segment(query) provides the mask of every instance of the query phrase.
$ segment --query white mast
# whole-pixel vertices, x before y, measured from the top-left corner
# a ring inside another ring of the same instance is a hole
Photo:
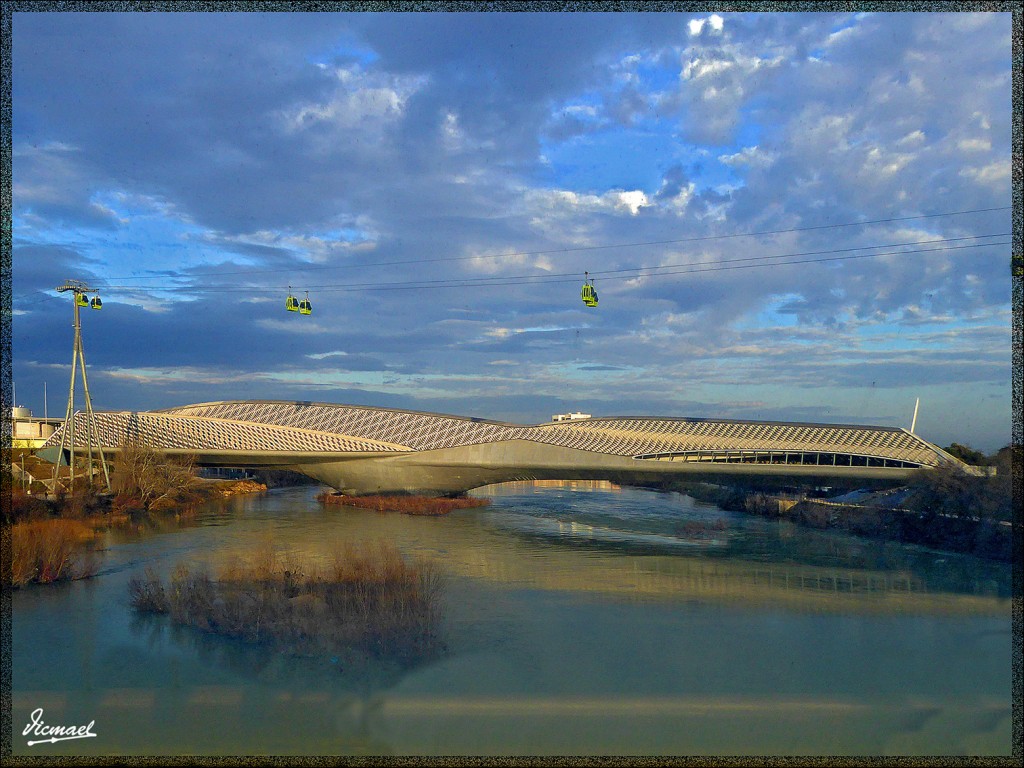
[[[915,403],[915,407],[912,422],[910,429],[910,433],[914,433],[918,411],[919,401],[920,403],[920,398],[918,397]]]

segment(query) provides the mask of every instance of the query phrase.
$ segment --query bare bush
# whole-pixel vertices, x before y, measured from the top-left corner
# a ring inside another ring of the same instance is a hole
[[[44,583],[87,577],[95,572],[96,564],[90,552],[81,552],[80,544],[94,535],[90,527],[79,521],[68,519],[43,519],[16,523],[10,527],[11,545],[11,585],[22,586],[31,582]]]
[[[116,494],[137,499],[148,509],[165,509],[177,504],[197,501],[194,489],[198,482],[195,473],[195,457],[169,457],[147,446],[136,443],[127,443],[121,446],[114,463],[115,469],[111,477],[112,489]]]
[[[129,586],[131,603],[140,611],[169,613],[176,623],[300,654],[357,650],[370,655],[408,662],[431,655],[441,648],[437,635],[442,578],[434,566],[425,562],[408,563],[392,545],[383,543],[371,547],[339,549],[327,569],[293,558],[281,557],[269,549],[259,552],[250,564],[232,563],[214,580],[204,571],[194,573],[182,564],[175,570],[167,590],[148,572],[145,580],[136,580]]]

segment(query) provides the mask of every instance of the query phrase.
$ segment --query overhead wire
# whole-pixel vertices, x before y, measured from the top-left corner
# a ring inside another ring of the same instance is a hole
[[[776,265],[817,263],[891,255],[910,255],[918,253],[1002,245],[1010,243],[979,243],[967,246],[859,254],[853,256],[783,261],[778,260],[807,256],[825,256],[856,251],[941,243],[952,243],[966,240],[1006,237],[1013,233],[998,233],[902,243],[856,246],[848,248],[743,257],[700,262],[642,266],[591,272],[604,280],[620,280]],[[474,260],[485,258],[504,258],[555,253],[696,242],[893,222],[1005,210],[1011,206],[1003,206],[950,212],[766,231],[713,235],[629,244],[589,246],[495,255],[384,262],[361,265],[334,265],[322,268],[335,270],[362,267]],[[578,272],[523,275],[505,275],[378,283],[353,283],[317,285],[318,292],[339,292],[423,289],[427,288],[508,286],[549,282],[569,282],[578,279]],[[173,285],[147,289],[159,293],[202,294],[243,292],[268,295],[279,291],[280,287]],[[119,278],[106,278],[103,282],[114,280],[203,278],[239,274],[234,272],[208,272],[192,276],[166,273],[162,275]],[[121,285],[108,283],[101,288],[105,291],[148,291],[142,285]],[[271,274],[282,270],[248,269],[243,274],[252,275]],[[33,291],[45,300],[60,300],[41,291]],[[307,271],[302,267],[286,270],[290,272]],[[15,298],[21,302],[25,296]]]
[[[259,274],[289,273],[334,270],[343,270],[389,266],[525,257],[599,250],[618,249],[701,242],[747,237],[753,237],[888,223],[1009,210],[1011,206],[993,207],[927,214],[790,228],[784,229],[697,236],[673,239],[587,246],[578,246],[543,250],[420,259],[397,260],[360,264],[320,265],[267,269],[250,268],[242,270],[199,272],[192,274],[169,274],[111,277],[105,280],[164,280],[176,278],[195,278]]]
[[[851,260],[893,255],[911,255],[930,252],[976,248],[1001,245],[1011,245],[1010,241],[1003,243],[989,243],[971,244],[938,248],[838,256],[815,259],[806,259],[768,264],[740,264],[721,266],[710,266],[695,264],[695,268],[665,272],[652,275],[621,276],[604,279],[609,280],[627,280],[645,277],[656,277],[672,275],[778,266]],[[352,287],[336,287],[322,290],[326,293],[385,290],[421,290],[433,288],[456,288],[475,287],[471,284],[453,282],[449,284],[427,286],[415,284],[398,286],[386,284],[376,286]],[[526,284],[578,282],[579,276],[571,277],[559,277],[552,279],[542,279],[546,276],[537,276],[537,280],[528,282],[524,281],[495,282],[480,287],[497,287]]]
[[[910,254],[1004,245],[1010,243],[988,242],[938,248],[907,250],[907,246],[958,243],[965,240],[1007,237],[1012,233],[996,233],[992,234],[902,243],[860,246],[848,248],[743,257],[701,262],[657,265],[591,272],[605,280],[621,280],[718,270],[720,265],[735,265],[721,268],[750,268],[835,261],[847,259]],[[451,287],[486,287],[574,281],[580,276],[577,272],[523,275],[452,278],[440,280],[413,280],[402,282],[350,283],[318,285],[316,290],[321,293],[341,291],[419,289]],[[202,286],[162,288],[164,292],[201,293],[276,293],[280,289],[249,286]],[[776,261],[807,256],[820,256],[897,247],[903,250],[858,254],[846,257],[837,256],[791,261]],[[140,290],[137,286],[109,285],[104,290]],[[655,271],[673,269],[685,267],[682,271]]]

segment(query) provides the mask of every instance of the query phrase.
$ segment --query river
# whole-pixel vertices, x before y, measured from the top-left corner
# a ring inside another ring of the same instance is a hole
[[[317,504],[313,487],[282,489],[207,505],[193,518],[142,530],[104,533],[97,576],[86,580],[17,590],[12,599],[12,714],[14,755],[615,755],[1009,755],[1011,750],[1011,566],[809,529],[723,511],[681,495],[588,482],[498,485],[473,492],[492,499],[492,505],[436,517],[417,517]],[[352,673],[329,658],[294,658],[137,615],[128,604],[128,580],[150,568],[165,576],[180,562],[213,566],[271,543],[281,551],[325,559],[340,543],[391,541],[405,554],[435,561],[445,574],[443,635],[447,649],[438,659],[407,669],[384,665]],[[94,737],[28,746],[22,731],[39,708],[46,725],[91,726]]]

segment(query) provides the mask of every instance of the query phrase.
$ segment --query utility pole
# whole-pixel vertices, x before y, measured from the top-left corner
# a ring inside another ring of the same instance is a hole
[[[80,307],[91,305],[87,295],[96,291],[80,281],[68,280],[54,290],[62,293],[71,292],[73,296],[74,327],[74,341],[71,377],[64,426],[61,437],[60,452],[54,468],[54,489],[58,475],[60,458],[63,454],[66,440],[70,448],[69,460],[70,480],[70,488],[73,492],[75,476],[75,451],[76,447],[74,402],[77,368],[80,359],[86,414],[86,436],[88,460],[88,482],[92,483],[93,457],[94,441],[103,471],[107,492],[111,490],[109,475],[101,443],[99,439],[87,381],[87,374],[81,332]],[[99,309],[103,306],[98,296],[92,299],[91,306],[95,309]]]

